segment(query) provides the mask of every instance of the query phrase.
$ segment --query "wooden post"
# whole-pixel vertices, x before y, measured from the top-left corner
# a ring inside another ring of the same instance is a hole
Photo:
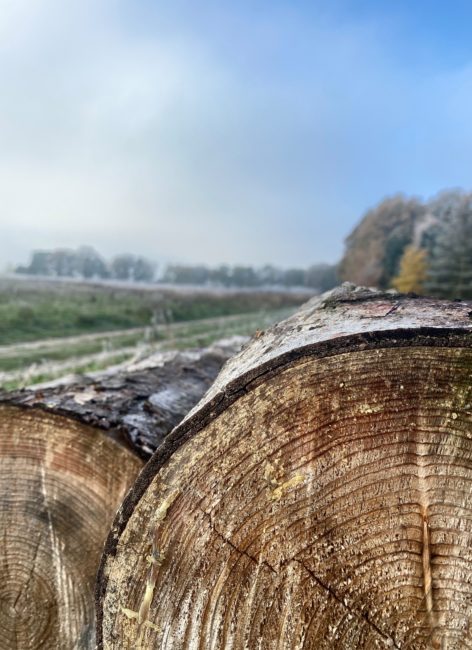
[[[463,648],[472,646],[472,465],[472,303],[446,302],[367,290],[347,285],[306,304],[295,316],[259,335],[227,364],[208,394],[167,439],[143,471],[119,511],[102,558],[97,587],[98,647],[107,650],[147,649],[264,650],[388,648]]]

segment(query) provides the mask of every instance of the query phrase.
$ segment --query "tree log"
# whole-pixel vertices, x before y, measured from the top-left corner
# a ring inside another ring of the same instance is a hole
[[[161,352],[144,359],[139,362],[122,364],[119,368],[73,379],[67,382],[59,381],[40,387],[0,394],[0,401],[19,406],[40,408],[70,417],[108,432],[113,437],[131,448],[146,461],[164,438],[185,416],[211,386],[222,366],[241,346],[244,336],[224,341],[217,342],[212,347],[180,352]]]
[[[209,392],[151,458],[122,505],[109,536],[99,572],[97,590],[97,633],[99,649],[265,650],[387,648],[448,650],[472,647],[472,405],[472,303],[444,302],[387,292],[381,293],[347,285],[307,304],[295,316],[255,337],[243,351],[228,363]]]
[[[135,368],[70,384],[3,394],[0,405],[0,646],[3,650],[90,650],[95,647],[94,602],[94,582],[104,542],[118,507],[143,464],[140,456],[145,457],[202,396],[234,348],[218,346],[212,349],[164,356],[162,365],[155,366],[156,359],[146,360]]]
[[[28,409],[2,404],[0,411],[0,648],[7,650],[91,649],[94,643],[93,587],[103,544],[117,508],[142,465],[142,461],[130,451],[100,431],[68,418],[38,409]]]

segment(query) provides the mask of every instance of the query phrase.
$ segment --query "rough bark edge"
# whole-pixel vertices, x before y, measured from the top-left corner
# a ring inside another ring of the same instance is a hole
[[[97,650],[103,650],[103,610],[102,606],[108,583],[105,568],[108,557],[116,555],[118,542],[132,513],[159,470],[171,457],[176,450],[200,431],[211,421],[218,416],[243,395],[248,393],[263,381],[277,374],[290,364],[303,358],[313,357],[319,359],[334,356],[348,352],[387,348],[427,347],[448,348],[472,347],[472,330],[464,327],[425,327],[420,328],[373,331],[341,337],[311,344],[287,352],[243,374],[227,384],[225,388],[205,403],[179,425],[173,431],[155,453],[139,475],[135,483],[128,493],[119,510],[105,544],[97,575],[95,596],[96,602],[96,616]]]
[[[277,358],[296,349],[352,335],[402,330],[423,330],[430,327],[436,329],[472,329],[472,302],[447,301],[421,297],[414,294],[401,294],[393,290],[383,291],[361,287],[346,282],[342,286],[308,301],[293,315],[284,321],[271,327],[265,332],[258,332],[239,354],[229,360],[204,397],[187,415],[187,420],[220,393],[226,390],[226,386],[247,372],[254,371],[267,362],[275,362]]]
[[[7,393],[0,395],[0,407],[13,407],[21,411],[22,410],[26,412],[34,411],[47,414],[49,416],[56,416],[66,421],[71,420],[87,428],[98,431],[103,435],[126,449],[126,450],[144,460],[144,457],[139,454],[128,439],[125,432],[118,429],[107,429],[103,427],[87,421],[79,414],[60,407],[50,408],[47,404],[39,402],[27,403],[18,401],[15,396],[11,396]]]
[[[184,419],[186,415],[203,397],[230,356],[236,353],[239,347],[234,344],[225,346],[219,341],[208,347],[197,349],[191,352],[173,352],[160,363],[155,362],[143,366],[146,360],[133,366],[123,366],[111,373],[106,371],[93,376],[86,375],[80,380],[55,386],[21,389],[13,391],[0,390],[0,404],[26,410],[33,409],[62,417],[99,430],[106,436],[136,455],[143,461],[147,461],[165,437]],[[155,411],[150,399],[153,395],[169,388],[176,389],[177,401],[187,394],[185,409],[179,403],[176,410],[170,405],[159,407]],[[95,397],[82,403],[79,398],[88,391],[92,391]],[[128,416],[143,418],[143,422],[125,422]],[[148,428],[154,431],[152,439],[148,436]],[[149,362],[154,361],[151,355]]]

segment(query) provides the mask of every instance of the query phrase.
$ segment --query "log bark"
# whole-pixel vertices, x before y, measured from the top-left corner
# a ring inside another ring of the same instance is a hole
[[[230,345],[193,352],[163,355],[157,367],[155,357],[116,373],[69,384],[2,394],[0,404],[0,648],[7,650],[90,650],[95,647],[94,602],[93,598],[95,578],[103,545],[118,507],[143,465],[143,459],[202,396],[234,348]]]
[[[278,649],[435,648],[448,650],[472,647],[472,431],[472,303],[444,302],[389,292],[383,293],[347,285],[307,304],[295,316],[257,336],[224,369],[208,394],[173,432],[148,463],[122,505],[109,535],[96,586],[98,647],[102,649]]]
[[[145,460],[149,458],[165,437],[187,414],[211,386],[224,363],[240,349],[244,336],[217,342],[212,347],[179,352],[162,352],[137,362],[124,364],[117,369],[74,378],[66,383],[59,381],[36,388],[0,393],[0,402],[28,408],[33,407],[64,415],[107,432],[112,437],[129,447]]]

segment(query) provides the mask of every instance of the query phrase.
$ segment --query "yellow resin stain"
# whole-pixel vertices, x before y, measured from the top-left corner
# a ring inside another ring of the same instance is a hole
[[[154,515],[154,524],[156,525],[165,519],[166,516],[169,509],[179,494],[179,490],[174,490],[168,494],[166,498],[161,502],[156,511]]]
[[[371,414],[381,412],[383,407],[380,405],[372,405],[364,404],[359,406],[359,412],[363,414]]]
[[[292,488],[305,482],[305,476],[302,474],[297,474],[290,479],[284,482],[272,491],[271,498],[273,500],[278,500],[282,497],[284,493]]]
[[[133,610],[126,608],[122,607],[121,610],[124,615],[129,619],[131,620],[135,619],[137,620],[139,616],[139,613]],[[143,620],[143,625],[146,627],[153,629],[157,631],[161,631],[160,630],[159,626],[155,624],[148,620],[144,621]]]

